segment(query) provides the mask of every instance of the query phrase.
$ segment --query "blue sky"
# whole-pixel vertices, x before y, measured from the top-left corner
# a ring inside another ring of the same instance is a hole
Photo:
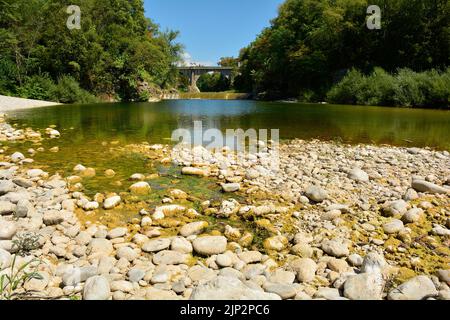
[[[241,48],[247,46],[261,31],[265,27],[269,26],[270,20],[276,17],[278,7],[284,0],[144,0],[146,15],[151,18],[164,29],[171,29],[180,31],[179,41],[185,45],[186,54],[185,59],[190,62],[200,63],[204,65],[215,65],[222,56],[237,56]]]

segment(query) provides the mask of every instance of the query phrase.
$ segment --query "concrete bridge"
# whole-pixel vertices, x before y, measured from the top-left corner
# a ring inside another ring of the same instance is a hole
[[[197,82],[201,75],[212,72],[219,73],[228,78],[231,78],[233,69],[232,67],[206,66],[188,66],[184,67],[178,67],[179,72],[183,75],[189,78],[189,90],[192,92],[200,92],[197,86]]]

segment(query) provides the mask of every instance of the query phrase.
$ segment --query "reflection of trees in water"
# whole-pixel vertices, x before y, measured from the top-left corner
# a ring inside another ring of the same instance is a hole
[[[219,128],[224,134],[226,129],[280,129],[281,139],[302,138],[341,139],[345,142],[380,143],[450,148],[450,144],[447,140],[450,135],[450,112],[435,110],[402,109],[370,107],[290,104],[243,101],[172,100],[154,104],[147,103],[125,104],[105,104],[42,108],[16,112],[19,123],[25,123],[30,127],[45,128],[52,124],[70,133],[69,137],[63,134],[63,139],[68,139],[75,143],[85,143],[92,140],[122,140],[130,143],[146,141],[153,143],[166,143],[173,130],[180,128],[192,128],[194,120],[202,120],[204,129]]]

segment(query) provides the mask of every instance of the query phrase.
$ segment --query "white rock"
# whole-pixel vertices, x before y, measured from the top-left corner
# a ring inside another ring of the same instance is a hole
[[[209,255],[220,254],[226,251],[227,243],[227,239],[222,236],[206,236],[197,238],[193,241],[193,245],[194,251],[199,254],[208,256]]]
[[[429,182],[422,180],[413,180],[412,183],[412,188],[419,192],[427,192],[433,194],[449,194],[450,192],[450,188],[447,188],[439,186],[430,182]]]
[[[121,201],[121,197],[119,196],[114,196],[106,199],[103,204],[104,209],[108,210],[111,209],[112,209],[119,205]]]
[[[385,233],[390,234],[395,234],[399,232],[404,229],[404,226],[402,221],[395,219],[393,219],[387,223],[383,224],[383,226],[382,226]]]
[[[192,235],[198,235],[202,233],[208,226],[208,222],[204,221],[197,221],[199,222],[194,222],[184,225],[180,230],[180,235],[184,237],[188,237]]]
[[[278,300],[282,299],[278,295],[271,293],[266,293],[262,291],[251,289],[242,283],[239,279],[235,278],[218,276],[217,278],[204,284],[199,285],[194,289],[190,298],[193,300]]]
[[[172,240],[171,245],[171,250],[184,253],[192,253],[193,249],[192,243],[183,237],[176,237]]]
[[[364,273],[353,276],[350,276],[346,281],[344,285],[344,296],[352,300],[381,300],[384,286],[384,282],[381,273]]]
[[[438,295],[436,288],[432,281],[426,276],[417,276],[400,285],[400,286],[395,289],[391,290],[388,295],[388,300],[422,300],[429,297],[434,297]]]
[[[2,219],[0,219],[0,240],[11,240],[16,233],[17,231],[17,227],[15,223],[11,221],[7,221]]]
[[[105,277],[101,276],[95,276],[88,278],[85,284],[83,292],[83,300],[108,300],[111,295],[111,291],[110,286],[108,281]]]
[[[10,267],[12,261],[12,257],[10,253],[9,252],[5,250],[0,248],[0,271]]]
[[[317,265],[312,259],[306,258],[301,258],[295,260],[290,263],[290,265],[293,270],[293,271],[297,273],[297,278],[300,282],[304,282],[306,283],[310,282],[315,279],[315,274],[317,270]]]
[[[369,180],[369,175],[364,171],[358,168],[355,168],[351,170],[348,175],[349,178],[358,182],[368,182]]]

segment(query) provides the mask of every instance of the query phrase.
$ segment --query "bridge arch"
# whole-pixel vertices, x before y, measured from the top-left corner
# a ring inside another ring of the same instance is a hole
[[[219,73],[226,77],[231,79],[232,75],[233,68],[229,67],[222,67],[216,66],[218,67],[210,66],[212,67],[204,66],[190,66],[188,67],[179,67],[177,68],[180,73],[185,76],[189,78],[189,90],[192,92],[200,92],[197,86],[197,82],[201,75],[211,72]]]

